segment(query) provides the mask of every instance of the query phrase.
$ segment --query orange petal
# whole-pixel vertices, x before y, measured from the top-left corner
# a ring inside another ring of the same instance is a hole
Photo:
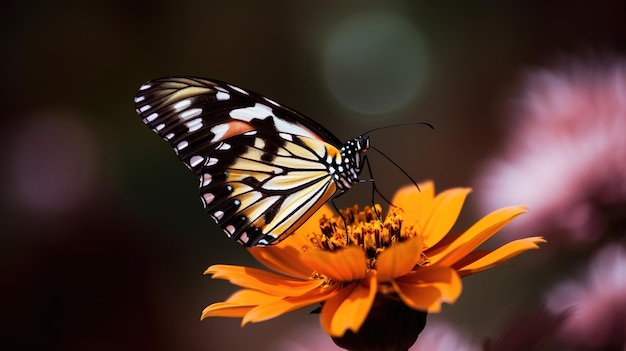
[[[411,308],[417,310],[435,313],[440,311],[441,307],[441,293],[437,287],[433,286],[419,286],[395,282],[392,282],[393,287],[405,304]]]
[[[271,295],[282,296],[299,296],[306,292],[316,288],[322,284],[323,280],[300,280],[289,277],[283,275],[254,268],[237,266],[223,265],[215,265],[208,268],[204,273],[213,275],[212,278],[229,280],[233,284],[246,288],[258,290]]]
[[[526,207],[522,206],[517,206],[499,209],[493,212],[484,217],[480,220],[441,251],[435,254],[428,254],[430,261],[433,265],[439,265],[450,266],[464,257],[481,244],[496,233],[518,215],[526,212]]]
[[[541,237],[531,237],[513,241],[506,244],[471,263],[461,267],[456,267],[462,277],[485,270],[504,262],[516,256],[525,251],[539,248],[538,244],[547,242]]]
[[[321,302],[326,300],[337,294],[338,290],[338,285],[328,286],[329,287],[320,288],[310,291],[301,296],[293,297],[287,297],[282,299],[271,301],[266,304],[262,304],[250,310],[242,320],[242,326],[250,322],[258,322],[270,319],[295,310],[308,306],[312,304]]]
[[[311,276],[312,271],[299,259],[304,247],[310,247],[311,243],[307,236],[311,233],[320,231],[320,227],[319,223],[322,216],[330,217],[334,214],[329,206],[324,205],[317,211],[294,233],[279,243],[275,245],[264,247],[251,248],[247,250],[260,262],[269,268],[282,273],[292,276],[306,279]]]
[[[259,304],[266,304],[280,299],[280,297],[273,296],[254,290],[243,289],[236,292],[226,301],[212,304],[204,309],[201,316],[201,319],[214,316],[227,317],[242,317]]]
[[[377,260],[377,264],[378,280],[382,282],[389,281],[393,279],[407,274],[413,269],[420,259],[422,244],[422,236],[418,235],[402,243],[396,243],[384,250],[379,256]]]
[[[204,309],[201,315],[201,320],[210,317],[244,317],[248,312],[254,308],[254,306],[242,306],[225,302],[219,302],[210,305]]]
[[[334,251],[327,251],[315,249],[308,252],[302,255],[303,262],[311,269],[337,282],[349,282],[363,278],[366,274],[367,268],[366,257],[365,253],[361,247],[351,246],[346,248]]]
[[[359,282],[351,284],[345,287],[336,295],[326,301],[322,308],[321,315],[321,323],[323,328],[329,335],[337,337],[343,336],[347,329],[357,333],[369,313],[377,291],[376,271],[370,271],[367,276]]]
[[[251,248],[247,251],[254,256],[257,260],[267,267],[278,272],[297,278],[306,279],[313,273],[301,260],[301,251],[291,246],[270,246],[268,247]],[[284,240],[281,244],[289,240],[290,238]]]
[[[437,195],[431,208],[428,217],[421,227],[421,231],[425,238],[424,245],[427,247],[432,247],[442,239],[452,228],[456,222],[460,213],[466,197],[472,188],[454,188],[445,191]],[[414,211],[421,211],[421,208],[414,208]]]
[[[225,302],[234,304],[252,306],[269,303],[276,300],[282,298],[259,291],[248,289],[242,289],[232,294]]]
[[[406,186],[398,190],[395,194],[391,202],[391,203],[400,208],[404,211],[403,215],[405,223],[412,225],[425,222],[427,209],[429,209],[432,204],[434,197],[434,183],[431,181],[427,181],[419,184],[420,190],[416,189],[414,185]]]
[[[430,266],[419,269],[411,274],[393,281],[392,284],[402,300],[410,307],[417,310],[424,310],[430,312],[440,312],[442,302],[453,303],[459,297],[462,290],[462,284],[460,278],[454,269],[447,267],[436,267]]]
[[[421,285],[435,285],[440,289],[443,302],[447,302],[451,303],[455,301],[461,293],[462,287],[461,281],[455,269],[448,267],[443,267],[430,266],[426,267],[423,267],[407,275],[396,280],[397,282]]]

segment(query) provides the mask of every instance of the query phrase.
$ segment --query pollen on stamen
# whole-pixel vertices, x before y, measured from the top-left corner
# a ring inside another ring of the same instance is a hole
[[[413,236],[415,232],[412,227],[406,228],[402,226],[403,218],[400,211],[392,208],[383,222],[379,217],[383,209],[377,203],[375,208],[368,206],[362,209],[357,206],[340,210],[341,216],[337,215],[329,217],[323,216],[320,220],[320,231],[309,234],[308,238],[313,247],[324,250],[333,251],[352,245],[361,246],[367,254],[369,268],[375,268],[377,256],[388,247],[397,242],[401,242]],[[346,225],[348,230],[348,237],[346,237]]]

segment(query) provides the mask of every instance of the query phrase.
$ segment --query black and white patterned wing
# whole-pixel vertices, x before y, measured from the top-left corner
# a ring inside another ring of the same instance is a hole
[[[200,179],[200,195],[206,210],[228,236],[247,246],[260,246],[276,243],[288,236],[337,192],[336,177],[328,168],[342,163],[341,144],[337,138],[314,121],[265,97],[222,82],[190,77],[155,79],[141,86],[135,98],[136,109],[145,123],[169,143],[180,158]]]

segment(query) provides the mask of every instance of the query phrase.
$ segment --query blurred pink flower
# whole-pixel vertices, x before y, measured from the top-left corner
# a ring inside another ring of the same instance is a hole
[[[554,70],[541,70],[529,76],[511,116],[513,120],[505,122],[510,132],[503,152],[484,168],[476,186],[483,206],[489,209],[524,202],[530,209],[528,215],[516,222],[509,233],[555,236],[571,241],[590,240],[600,235],[610,220],[610,209],[626,205],[626,61],[596,61],[592,63],[571,63]]]
[[[418,338],[416,342],[409,350],[412,351],[447,351],[451,350],[460,351],[480,351],[478,345],[471,343],[469,339],[450,325],[440,322],[429,322]],[[324,333],[322,329],[313,325],[308,326],[291,330],[286,333],[287,337],[280,340],[273,349],[279,351],[317,351],[321,350],[325,351],[344,350],[335,345],[330,337]]]
[[[596,348],[601,347],[616,349],[626,348],[626,250],[619,245],[614,244],[604,248],[595,255],[590,264],[584,278],[573,281],[567,281],[553,288],[546,297],[547,308],[555,314],[566,312],[567,316],[558,335],[563,342],[569,344]]]
[[[277,351],[316,351],[320,350],[327,351],[339,351],[344,350],[336,345],[328,335],[322,329],[317,320],[312,319],[313,322],[301,327],[288,330],[284,337],[278,340],[276,346],[270,348]]]
[[[416,342],[409,350],[412,351],[446,351],[450,350],[461,351],[476,351],[480,350],[479,346],[474,344],[465,336],[450,325],[439,322],[429,322],[418,338]]]
[[[524,308],[526,310],[513,319],[506,326],[483,341],[482,347],[483,351],[526,350],[536,350],[545,349],[549,350],[562,348],[556,348],[553,341],[555,333],[560,329],[567,317],[567,312],[553,314],[548,311],[543,306],[533,309]]]

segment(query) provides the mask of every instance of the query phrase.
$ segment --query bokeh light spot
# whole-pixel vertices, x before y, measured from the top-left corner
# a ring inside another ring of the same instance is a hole
[[[90,193],[95,184],[97,155],[93,136],[90,130],[77,119],[64,113],[55,113],[38,117],[26,123],[16,135],[14,142],[11,146],[11,161],[9,165],[13,178],[8,185],[16,203],[33,210],[47,212],[56,212],[70,210],[81,204]]]
[[[410,22],[393,14],[379,12],[361,14],[345,20],[331,33],[326,46],[324,56],[324,72],[327,84],[334,97],[346,107],[361,114],[372,116],[383,114],[402,107],[411,101],[417,94],[424,80],[426,69],[426,55],[424,42],[418,29]]]

